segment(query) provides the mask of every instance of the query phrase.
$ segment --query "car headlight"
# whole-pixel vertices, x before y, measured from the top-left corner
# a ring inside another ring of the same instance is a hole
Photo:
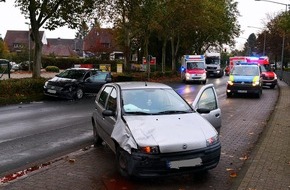
[[[254,86],[256,86],[260,85],[260,81],[255,81],[251,84]]]
[[[229,81],[227,82],[229,85],[233,85],[234,84],[233,81]]]
[[[147,146],[145,147],[139,147],[139,151],[142,153],[149,154],[159,154],[160,153],[159,148],[158,146]]]
[[[216,135],[206,140],[206,145],[209,146],[213,145],[219,142],[219,138],[218,135]]]
[[[190,74],[188,73],[185,74],[186,77],[190,77]]]
[[[48,82],[49,81],[45,82],[44,87],[47,87],[48,83]]]

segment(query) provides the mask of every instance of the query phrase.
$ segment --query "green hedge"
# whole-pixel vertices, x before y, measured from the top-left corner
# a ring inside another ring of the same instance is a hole
[[[13,104],[13,103],[28,102],[41,100],[44,98],[43,93],[43,88],[44,84],[47,79],[43,78],[38,79],[26,78],[22,78],[20,79],[11,79],[1,80],[0,83],[0,105]]]

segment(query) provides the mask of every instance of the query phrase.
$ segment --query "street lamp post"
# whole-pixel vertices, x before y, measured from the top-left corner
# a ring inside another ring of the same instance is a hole
[[[266,40],[266,31],[264,31],[264,36],[263,49],[263,56],[265,56]],[[253,26],[248,26],[248,28],[254,28],[258,29],[263,30],[263,28],[261,28]]]
[[[282,39],[282,48],[281,52],[282,50],[281,55],[281,66],[282,66],[281,70],[281,74],[280,78],[282,81],[283,73],[283,68],[284,54],[285,38],[285,31],[284,31]],[[277,4],[284,5],[286,8],[286,12],[287,14],[287,9],[290,4],[287,4],[274,1],[268,0],[254,0],[257,1],[263,1]]]
[[[29,62],[28,66],[29,72],[31,70],[30,66],[31,62],[30,64],[31,60],[31,56],[30,58],[31,50],[31,45],[30,40],[31,42],[30,35],[30,23],[26,22],[24,23],[28,25],[28,45],[29,49],[28,47],[29,50],[28,55],[29,53],[28,57],[29,55]]]

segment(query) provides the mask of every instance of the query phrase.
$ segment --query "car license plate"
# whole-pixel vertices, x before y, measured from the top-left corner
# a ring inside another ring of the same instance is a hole
[[[238,90],[238,93],[247,93],[247,90]]]
[[[202,159],[200,158],[193,158],[195,159],[181,160],[177,161],[173,161],[169,162],[169,167],[171,168],[178,169],[182,167],[192,167],[202,165]]]
[[[48,89],[47,92],[50,93],[55,94],[56,92],[56,90],[54,90]]]
[[[272,85],[272,83],[265,83],[265,85]]]

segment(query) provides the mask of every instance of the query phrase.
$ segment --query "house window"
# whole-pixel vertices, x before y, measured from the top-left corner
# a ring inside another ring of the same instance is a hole
[[[24,45],[23,44],[15,43],[13,45],[14,50],[15,49],[23,49],[24,47]]]

